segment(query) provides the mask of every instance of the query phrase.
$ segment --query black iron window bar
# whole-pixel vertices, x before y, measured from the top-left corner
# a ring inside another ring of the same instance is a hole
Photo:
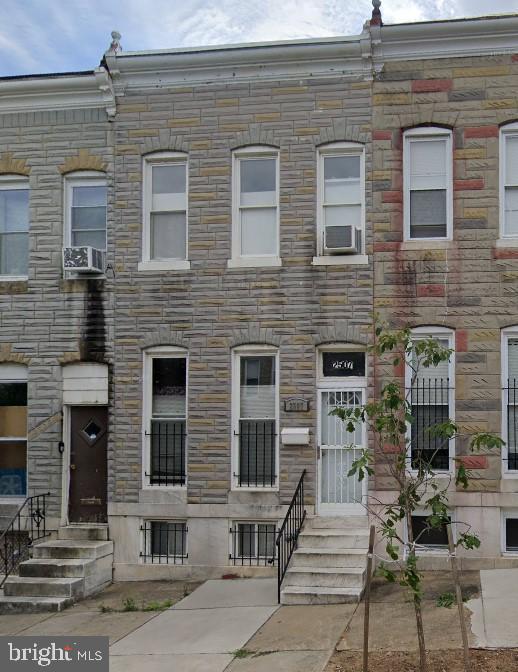
[[[239,422],[239,468],[238,473],[234,475],[238,482],[239,487],[273,487],[276,483],[276,420],[252,420],[246,419]]]
[[[175,485],[185,486],[186,480],[186,424],[185,420],[174,420],[160,421],[152,420],[152,431],[145,434],[149,437],[150,445],[150,473],[146,472],[150,484],[162,486]]]
[[[433,379],[416,380],[412,386],[410,392],[411,413],[412,417],[411,428],[411,465],[413,469],[418,468],[420,460],[428,463],[434,470],[450,470],[449,440],[439,436],[429,430],[434,426],[447,421],[449,417],[449,406],[451,390],[448,379],[441,378]]]
[[[160,564],[184,564],[188,558],[187,547],[187,537],[188,529],[186,523],[182,522],[156,521],[146,521],[140,528],[143,535],[143,550],[140,555],[145,563]]]
[[[506,400],[507,430],[507,466],[508,470],[518,470],[518,380],[514,378],[507,380],[507,386],[504,390]]]
[[[276,540],[278,532],[275,523],[238,523],[229,529],[231,541],[231,550],[229,557],[233,565],[246,566],[272,566],[276,565]]]

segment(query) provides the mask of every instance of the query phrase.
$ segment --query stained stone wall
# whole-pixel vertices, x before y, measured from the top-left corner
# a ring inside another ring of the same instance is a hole
[[[99,110],[71,110],[0,115],[0,175],[22,174],[29,178],[30,196],[29,269],[28,281],[0,282],[0,362],[20,362],[28,365],[28,494],[51,491],[51,514],[54,518],[61,509],[62,459],[57,449],[62,436],[62,391],[61,372],[63,363],[82,360],[110,361],[112,336],[110,326],[109,279],[105,281],[63,279],[61,252],[63,245],[63,166],[71,170],[101,168],[106,170],[111,195],[113,168],[111,128],[105,113]]]

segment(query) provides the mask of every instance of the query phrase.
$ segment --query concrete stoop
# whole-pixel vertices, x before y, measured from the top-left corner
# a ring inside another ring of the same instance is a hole
[[[113,542],[108,539],[108,525],[71,525],[59,529],[57,539],[36,544],[32,551],[32,559],[22,562],[19,567],[19,575],[8,577],[3,587],[4,595],[0,597],[0,613],[58,612],[62,610],[76,601],[100,591],[112,582]]]
[[[307,604],[332,604],[356,602],[360,600],[365,586],[369,531],[367,516],[321,517],[308,517],[298,538],[298,547],[294,552],[283,582],[281,593],[281,603],[286,605]]]

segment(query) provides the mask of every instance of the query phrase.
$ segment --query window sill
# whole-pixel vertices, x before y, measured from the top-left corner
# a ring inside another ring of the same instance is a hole
[[[411,240],[406,240],[402,242],[401,247],[402,250],[421,250],[444,249],[448,248],[452,244],[452,239],[413,239]]]
[[[369,264],[369,256],[362,254],[355,254],[353,255],[335,255],[317,256],[313,257],[311,264],[314,266],[332,266],[365,265]]]
[[[496,239],[495,246],[497,248],[518,248],[518,237],[514,238],[501,238],[497,240]]]
[[[231,490],[234,492],[250,492],[259,493],[264,492],[266,493],[279,492],[279,486],[252,487],[254,486],[247,487],[249,486],[240,486],[236,484],[233,484]]]
[[[279,257],[242,257],[238,258],[228,259],[227,268],[244,268],[267,267],[271,267],[275,268],[282,267],[282,259]]]
[[[23,282],[27,282],[28,280],[28,276],[26,275],[13,276],[5,275],[0,275],[0,282],[2,283]]]
[[[518,479],[518,470],[516,471],[511,471],[502,469],[501,475],[502,479],[510,479],[510,480],[514,479]]]
[[[142,484],[142,490],[163,491],[177,490],[178,491],[186,490],[188,484],[180,485],[153,485],[148,483]]]
[[[191,266],[189,260],[164,260],[156,261],[151,260],[147,261],[142,261],[138,263],[137,271],[162,271],[177,270],[179,271],[190,270]]]

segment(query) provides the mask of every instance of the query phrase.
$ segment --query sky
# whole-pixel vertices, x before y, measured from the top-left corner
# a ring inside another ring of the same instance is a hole
[[[207,45],[358,34],[372,10],[371,0],[217,0],[61,0],[0,0],[0,76],[94,69],[109,45],[111,30],[117,30],[122,34],[121,45],[127,51]],[[518,12],[518,0],[384,0],[381,7],[384,23],[394,23],[453,18],[501,13]]]

